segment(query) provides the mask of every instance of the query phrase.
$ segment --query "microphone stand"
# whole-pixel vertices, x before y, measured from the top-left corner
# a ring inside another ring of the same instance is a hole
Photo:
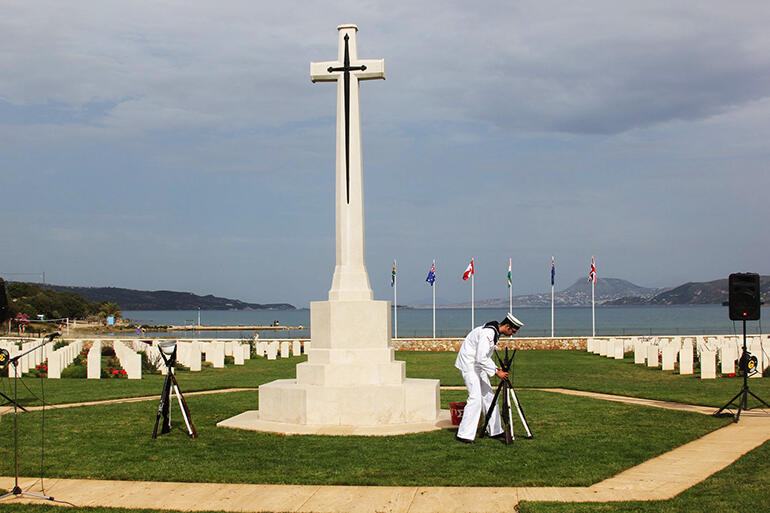
[[[37,346],[12,358],[8,361],[8,365],[14,365],[14,399],[11,401],[14,405],[14,476],[15,480],[13,489],[0,497],[1,500],[7,497],[18,497],[27,496],[46,500],[53,501],[55,497],[24,491],[20,488],[19,483],[18,446],[18,409],[26,410],[18,404],[18,385],[19,375],[18,360],[24,356],[41,348],[62,334],[59,332],[55,332],[44,337],[43,342]]]

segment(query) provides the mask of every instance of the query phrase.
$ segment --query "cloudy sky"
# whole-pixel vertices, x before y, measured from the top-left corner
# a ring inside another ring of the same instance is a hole
[[[389,300],[391,260],[399,260],[399,303],[428,303],[431,290],[424,280],[432,259],[437,259],[439,296],[443,302],[468,301],[470,290],[460,277],[471,255],[477,259],[476,298],[506,297],[507,258],[513,257],[515,294],[549,292],[550,257],[557,256],[557,290],[585,277],[593,254],[601,277],[623,278],[643,286],[668,286],[720,278],[737,271],[770,272],[770,61],[769,2],[651,1],[377,2],[148,1],[6,0],[0,8],[0,273],[45,273],[48,283],[181,290],[258,302],[289,302],[298,306],[326,298],[334,265],[333,198],[336,87],[328,83],[310,83],[309,62],[336,59],[337,24],[357,23],[360,58],[385,58],[388,79],[362,83],[361,96],[368,270],[376,298]]]

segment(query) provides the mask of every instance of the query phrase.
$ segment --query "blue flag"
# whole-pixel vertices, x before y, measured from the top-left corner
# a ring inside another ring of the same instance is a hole
[[[555,283],[555,264],[554,257],[552,257],[551,277],[551,285],[553,286]]]
[[[430,270],[425,281],[428,282],[432,287],[434,283],[436,278],[435,275],[435,261],[434,261]]]

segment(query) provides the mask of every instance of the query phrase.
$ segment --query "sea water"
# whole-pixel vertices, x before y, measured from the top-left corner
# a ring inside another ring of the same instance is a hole
[[[741,323],[730,321],[727,307],[716,305],[679,305],[675,306],[604,306],[596,308],[596,336],[733,334],[742,332]],[[278,331],[268,330],[258,332],[261,338],[310,338],[310,309],[296,310],[200,311],[200,321],[203,326],[235,326],[270,325],[277,321],[282,326],[304,326],[301,330]],[[557,307],[554,312],[554,336],[589,336],[592,332],[592,312],[590,307]],[[398,308],[398,337],[433,337],[433,309]],[[178,311],[124,311],[123,316],[138,324],[154,325],[194,325],[198,323],[198,310]],[[435,336],[440,337],[462,337],[473,327],[470,309],[437,309]],[[551,307],[516,308],[513,313],[525,324],[518,336],[531,337],[551,336]],[[252,338],[254,330],[243,329],[230,331],[205,331],[191,330],[176,332],[149,332],[145,336],[167,336],[209,338]],[[508,309],[475,309],[475,325],[480,325],[490,320],[502,320]],[[747,334],[761,333],[761,321],[747,322]],[[392,323],[391,332],[394,336],[397,328]],[[770,312],[763,306],[762,314]],[[391,323],[395,319],[391,312]]]

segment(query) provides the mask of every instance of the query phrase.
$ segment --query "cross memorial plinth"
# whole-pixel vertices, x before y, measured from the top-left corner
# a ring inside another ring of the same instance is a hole
[[[358,58],[355,25],[346,24],[338,27],[338,61],[310,63],[311,82],[337,81],[337,93],[335,210],[336,264],[327,301],[311,302],[311,344],[306,342],[308,360],[296,366],[296,379],[284,379],[261,385],[259,391],[259,411],[248,411],[219,423],[218,426],[295,434],[395,434],[432,430],[450,424],[448,411],[439,410],[439,380],[406,379],[404,362],[395,360],[390,331],[390,301],[374,301],[365,263],[363,185],[359,99],[359,81],[385,78],[384,60],[362,60]]]

